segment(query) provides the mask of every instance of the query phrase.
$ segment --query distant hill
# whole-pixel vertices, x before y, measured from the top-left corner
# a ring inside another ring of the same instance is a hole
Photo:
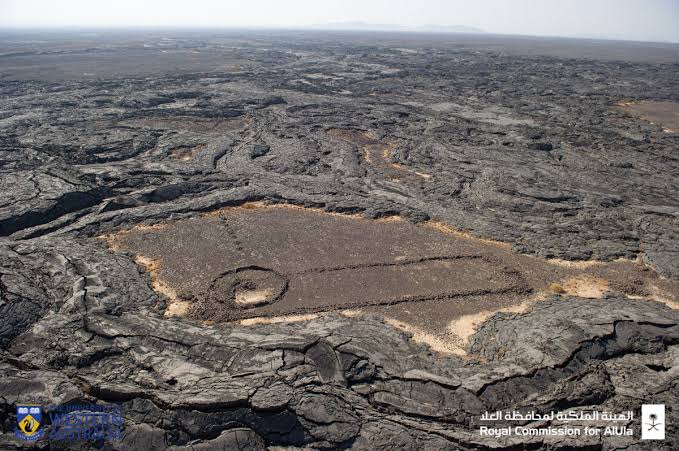
[[[359,31],[391,31],[414,32],[429,32],[452,33],[486,33],[481,29],[473,27],[461,25],[426,25],[413,27],[395,24],[372,24],[359,21],[354,22],[345,22],[321,24],[315,24],[304,28],[309,28],[323,30],[336,30]]]

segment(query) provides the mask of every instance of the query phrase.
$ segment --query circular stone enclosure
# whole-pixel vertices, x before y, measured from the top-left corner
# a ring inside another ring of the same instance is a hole
[[[210,301],[219,304],[228,303],[230,307],[241,309],[247,309],[273,303],[279,300],[287,289],[288,283],[287,279],[283,276],[270,269],[258,267],[245,267],[225,272],[218,276],[209,287],[207,296]]]

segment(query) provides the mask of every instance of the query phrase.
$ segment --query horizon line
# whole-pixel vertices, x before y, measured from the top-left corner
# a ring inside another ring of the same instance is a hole
[[[118,24],[106,25],[4,25],[0,24],[0,33],[7,31],[110,31],[128,30],[141,31],[145,30],[220,31],[236,30],[267,31],[303,31],[326,32],[367,33],[386,33],[455,35],[509,37],[557,39],[567,39],[587,41],[608,41],[653,44],[679,44],[679,41],[663,40],[646,40],[600,36],[552,35],[506,33],[486,31],[476,27],[465,25],[435,25],[407,26],[396,24],[366,24],[366,29],[342,28],[340,24],[321,24],[285,26],[275,25],[202,25],[193,24],[133,25]],[[476,31],[422,30],[427,26],[438,27],[462,27],[479,29]],[[370,29],[370,25],[389,27],[402,27],[398,29]]]

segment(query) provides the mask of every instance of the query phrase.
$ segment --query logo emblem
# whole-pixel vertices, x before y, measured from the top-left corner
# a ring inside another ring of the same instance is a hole
[[[641,440],[665,440],[665,404],[659,404],[657,405],[642,405],[641,426]]]
[[[31,441],[35,441],[42,437],[44,433],[44,429],[41,429],[43,412],[41,406],[33,405],[16,405],[17,428],[15,430],[15,435],[22,440]]]

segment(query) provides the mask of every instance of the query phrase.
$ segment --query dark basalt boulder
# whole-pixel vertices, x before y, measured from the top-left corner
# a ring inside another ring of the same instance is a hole
[[[535,150],[549,152],[553,150],[554,148],[553,144],[547,143],[536,143],[532,145]]]
[[[270,146],[269,146],[265,144],[255,144],[250,152],[250,157],[253,159],[266,155],[270,150]]]

